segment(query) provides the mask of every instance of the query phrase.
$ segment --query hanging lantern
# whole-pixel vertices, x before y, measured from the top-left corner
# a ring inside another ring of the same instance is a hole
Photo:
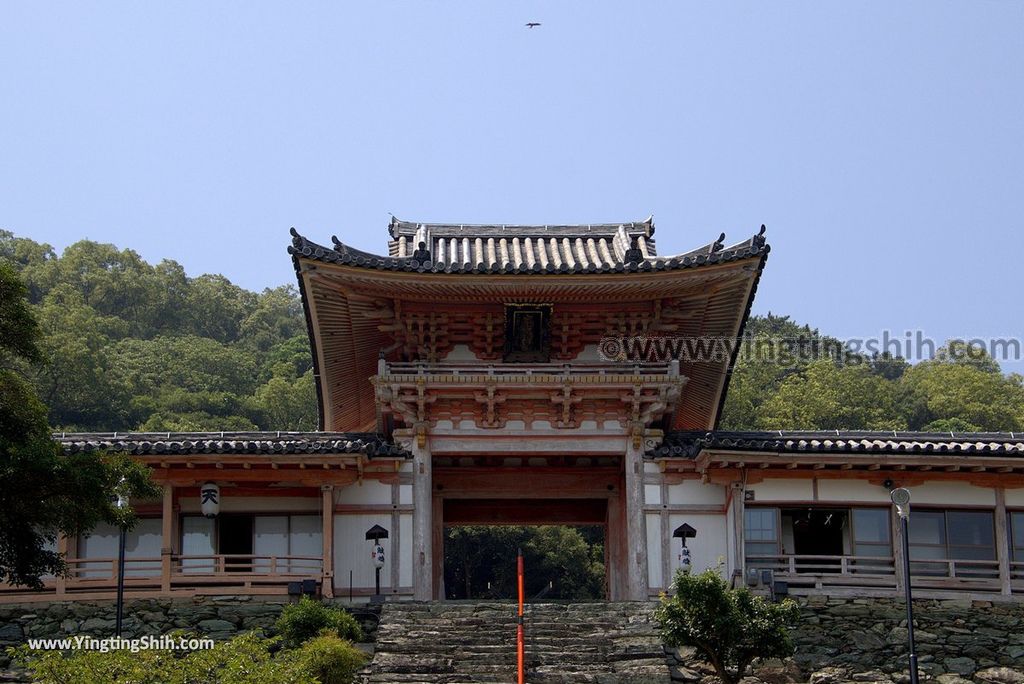
[[[211,483],[207,483],[202,485],[200,489],[201,499],[201,510],[203,515],[208,518],[214,518],[219,512],[219,507],[220,493],[218,485]]]

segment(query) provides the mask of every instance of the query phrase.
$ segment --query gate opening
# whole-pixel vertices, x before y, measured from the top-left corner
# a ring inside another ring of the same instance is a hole
[[[525,593],[527,601],[558,600],[584,601],[603,600],[607,597],[607,576],[605,560],[605,527],[601,525],[524,525],[491,524],[446,526],[444,544],[444,578],[445,598],[449,600],[514,600],[517,592],[516,559],[517,549],[522,549],[525,563]]]
[[[608,546],[606,538],[608,503],[602,499],[452,499],[443,501],[443,598],[451,600],[513,600],[516,596],[516,551],[521,548],[526,567],[525,580],[526,600],[600,601],[608,597]]]

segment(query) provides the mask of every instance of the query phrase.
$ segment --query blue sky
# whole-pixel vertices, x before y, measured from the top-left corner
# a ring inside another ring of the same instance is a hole
[[[754,311],[786,313],[843,338],[921,329],[931,337],[1024,336],[1020,307],[1024,218],[1024,2],[1016,0],[672,2],[305,2],[52,3],[0,2],[0,227],[62,248],[83,237],[134,248],[150,261],[173,257],[191,273],[222,272],[244,287],[259,288],[295,281],[285,249],[290,225],[325,243],[332,234],[359,248],[383,252],[389,211],[411,221],[574,223],[656,218],[661,253],[684,251],[724,233],[743,240],[765,222],[773,248]]]

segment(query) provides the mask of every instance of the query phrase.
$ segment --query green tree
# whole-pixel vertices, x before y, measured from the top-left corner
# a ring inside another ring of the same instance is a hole
[[[35,378],[37,389],[50,410],[50,423],[62,430],[90,430],[125,429],[131,390],[112,373],[111,341],[128,333],[127,326],[120,318],[100,314],[85,303],[81,294],[66,284],[61,284],[47,293],[36,311],[44,334],[40,345],[47,362],[38,368]]]
[[[746,588],[732,589],[717,570],[709,569],[694,576],[680,571],[674,579],[671,596],[664,597],[656,612],[663,640],[669,647],[690,646],[715,669],[717,675],[724,684],[735,684],[741,681],[750,665],[759,659],[784,658],[792,655],[794,648],[788,629],[799,618],[799,608],[790,598],[776,604],[754,595]]]
[[[131,511],[116,509],[111,495],[119,491],[133,498],[156,495],[155,488],[149,480],[148,469],[125,458],[108,458],[96,453],[65,455],[59,444],[51,438],[46,409],[26,376],[27,370],[42,363],[44,356],[39,346],[40,330],[27,302],[27,290],[13,269],[0,261],[0,579],[13,584],[39,587],[42,575],[63,573],[64,566],[62,557],[48,548],[60,533],[74,535],[103,521],[115,524],[128,524],[131,520]]]
[[[514,598],[517,590],[516,557],[517,549],[523,550],[526,569],[525,590],[529,597],[541,595],[549,599],[604,599],[605,592],[604,546],[599,534],[588,540],[587,528],[560,526],[458,526],[450,529],[445,544],[446,590],[450,598]]]
[[[1004,377],[995,361],[983,353],[961,356],[949,353],[948,347],[943,347],[934,359],[921,362],[908,369],[901,377],[902,403],[912,429],[936,430],[1019,431],[1024,427],[1024,387],[1021,376],[1014,373]]]
[[[239,332],[239,338],[242,343],[264,352],[280,342],[301,335],[305,339],[305,321],[301,303],[295,286],[289,285],[271,289],[265,289],[258,297],[255,307],[242,323]]]
[[[311,370],[293,381],[280,377],[273,377],[255,392],[255,402],[262,415],[261,425],[264,429],[306,431],[312,431],[317,428],[318,416],[313,375]]]
[[[191,280],[185,304],[187,330],[196,336],[208,338],[224,343],[238,340],[244,322],[256,309],[258,299],[256,295],[233,284],[223,275],[203,275]]]
[[[860,364],[839,366],[829,360],[811,362],[802,374],[792,375],[782,382],[777,391],[762,406],[758,421],[762,429],[814,429],[823,430],[844,429],[891,430],[906,429],[906,423],[897,404],[897,391],[893,383],[872,372],[868,364]]]

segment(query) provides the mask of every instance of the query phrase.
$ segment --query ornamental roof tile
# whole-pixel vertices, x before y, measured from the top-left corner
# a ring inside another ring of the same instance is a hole
[[[290,432],[219,432],[187,433],[163,432],[159,433],[58,433],[53,436],[68,454],[102,450],[135,455],[187,454],[363,454],[372,458],[405,458],[411,456],[408,452],[375,433],[347,433],[325,432],[304,433]]]
[[[828,453],[845,454],[921,454],[1015,456],[1024,457],[1024,434],[1006,433],[950,433],[847,431],[781,431],[743,432],[721,431],[709,432],[687,431],[668,433],[660,445],[647,452],[647,457],[656,459],[669,458],[695,459],[703,450],[715,450],[739,452],[770,452],[784,454]]]
[[[388,256],[377,255],[352,248],[333,237],[333,247],[327,247],[310,241],[292,229],[292,244],[288,249],[295,259],[303,258],[329,263],[375,269],[427,273],[547,274],[631,272],[674,270],[726,262],[764,255],[770,250],[764,238],[765,227],[745,241],[726,247],[724,235],[702,247],[679,255],[658,257],[653,238],[653,220],[632,223],[568,226],[475,226],[407,223],[394,219],[389,228],[392,235]]]

